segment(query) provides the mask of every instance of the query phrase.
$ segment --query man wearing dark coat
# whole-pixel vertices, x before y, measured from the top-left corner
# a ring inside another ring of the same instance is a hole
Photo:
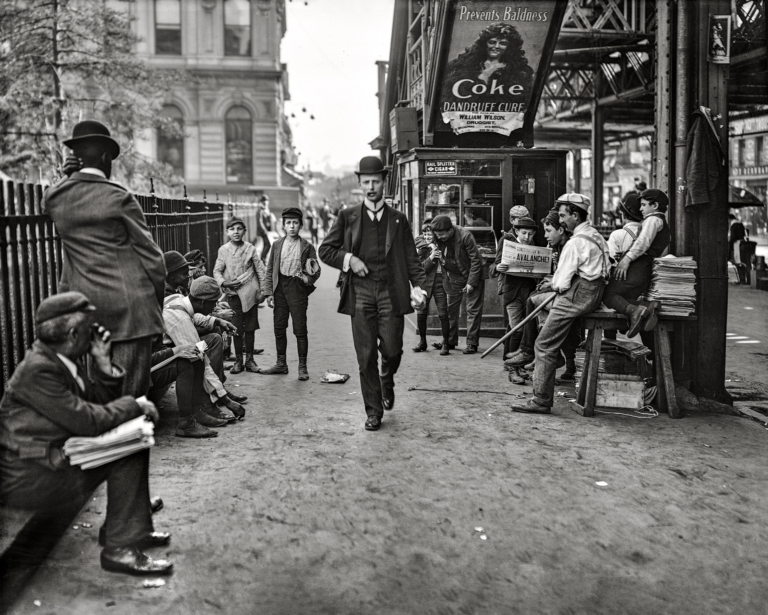
[[[365,428],[374,432],[380,428],[384,409],[391,410],[395,403],[394,378],[401,360],[403,343],[404,315],[413,312],[409,282],[413,287],[417,306],[424,302],[422,287],[426,280],[407,217],[384,203],[383,194],[386,171],[378,157],[370,156],[361,159],[356,174],[366,197],[363,203],[339,211],[337,219],[318,250],[323,262],[342,271],[341,280],[339,312],[352,316],[352,332],[360,373],[361,385],[367,418]],[[381,356],[381,372],[377,371],[379,352]]]
[[[36,313],[37,339],[11,377],[0,405],[0,496],[10,507],[38,510],[54,508],[83,502],[97,486],[106,480],[108,504],[105,523],[99,538],[104,547],[101,556],[102,567],[107,570],[135,574],[162,574],[170,572],[172,564],[164,560],[154,560],[145,555],[139,548],[168,544],[171,535],[153,531],[148,481],[149,449],[143,450],[87,471],[71,466],[63,451],[64,442],[71,436],[97,436],[143,414],[155,422],[159,418],[155,406],[150,402],[120,395],[125,370],[112,363],[110,334],[104,327],[93,324],[95,308],[81,292],[67,292],[43,299]],[[93,359],[89,375],[78,363],[86,353]]]
[[[126,371],[122,392],[137,397],[147,393],[150,382],[150,364],[153,338],[163,332],[162,306],[165,281],[165,270],[162,252],[151,236],[139,203],[123,186],[110,181],[112,161],[119,156],[120,147],[103,124],[88,119],[75,125],[72,138],[64,142],[81,162],[82,168],[46,192],[43,206],[55,224],[62,241],[63,261],[59,291],[78,291],[88,297],[96,307],[98,321],[112,333],[113,357]]]

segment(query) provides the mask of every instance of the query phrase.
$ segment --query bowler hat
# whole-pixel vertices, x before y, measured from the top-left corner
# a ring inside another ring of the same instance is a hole
[[[163,256],[167,275],[185,267],[189,267],[191,263],[177,251],[172,250],[164,253]]]
[[[364,174],[381,174],[382,176],[386,176],[387,170],[384,166],[380,158],[375,156],[364,156],[359,162],[357,170],[355,172],[358,176]]]
[[[656,189],[646,189],[640,194],[640,198],[649,200],[658,204],[660,210],[665,211],[669,203],[668,197],[663,191]]]
[[[76,291],[70,291],[50,296],[43,300],[38,307],[35,316],[35,323],[40,324],[56,317],[78,312],[92,312],[97,309],[88,299],[85,295]]]
[[[524,228],[533,229],[537,229],[537,226],[535,222],[532,218],[526,216],[520,218],[513,224],[514,228],[519,229],[526,229]]]
[[[120,152],[120,147],[116,140],[112,138],[110,132],[106,126],[99,122],[94,120],[85,120],[76,124],[73,129],[72,138],[64,141],[62,143],[71,149],[75,149],[77,145],[88,141],[100,143],[107,148],[113,160],[119,156]]]
[[[582,194],[576,193],[565,193],[556,200],[556,206],[565,205],[573,205],[586,212],[589,212],[590,203],[590,199]]]
[[[190,286],[189,295],[190,297],[204,301],[215,301],[220,297],[221,291],[218,283],[211,276],[202,276],[193,280]]]
[[[640,194],[636,191],[629,191],[619,203],[619,207],[626,217],[633,221],[642,221],[643,217],[640,208]]]
[[[451,219],[448,215],[442,214],[435,217],[432,222],[432,231],[447,231],[453,229],[453,224]]]
[[[246,228],[244,221],[240,218],[235,216],[233,216],[226,224],[225,228],[228,229],[233,226],[237,224],[239,224]]]
[[[295,207],[288,207],[283,210],[281,216],[283,220],[288,218],[293,219],[298,219],[303,222],[303,214],[299,208]]]

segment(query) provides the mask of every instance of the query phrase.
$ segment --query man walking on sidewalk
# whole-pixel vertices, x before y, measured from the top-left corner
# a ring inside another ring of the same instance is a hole
[[[589,198],[577,193],[566,193],[556,200],[560,219],[573,234],[563,249],[550,286],[557,294],[546,321],[535,343],[534,397],[525,404],[513,405],[512,410],[517,412],[550,414],[553,403],[556,369],[561,347],[569,332],[574,320],[594,310],[600,305],[609,271],[610,264],[607,243],[588,221]]]
[[[384,409],[391,410],[395,403],[394,378],[401,360],[403,342],[404,314],[414,312],[410,299],[409,280],[420,299],[417,304],[423,303],[422,287],[425,283],[425,275],[415,247],[415,243],[406,215],[384,204],[383,194],[386,171],[378,157],[368,156],[361,159],[356,174],[366,197],[363,203],[339,211],[337,220],[319,248],[319,255],[324,262],[342,271],[339,312],[352,316],[352,332],[360,372],[361,386],[367,417],[365,428],[372,431],[380,429]],[[381,373],[377,372],[379,352],[381,356]]]

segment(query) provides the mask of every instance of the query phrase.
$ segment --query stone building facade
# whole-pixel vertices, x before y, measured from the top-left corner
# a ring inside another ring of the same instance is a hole
[[[287,68],[280,60],[280,43],[286,31],[285,0],[138,0],[130,4],[139,41],[137,52],[156,67],[186,71],[190,79],[165,95],[163,112],[183,125],[184,139],[176,139],[157,134],[148,134],[136,145],[143,154],[172,165],[177,174],[184,178],[190,196],[201,197],[204,189],[212,200],[217,192],[221,200],[246,201],[266,193],[275,209],[300,203],[301,177],[292,170],[295,160],[289,127],[283,112],[284,102],[289,97]]]

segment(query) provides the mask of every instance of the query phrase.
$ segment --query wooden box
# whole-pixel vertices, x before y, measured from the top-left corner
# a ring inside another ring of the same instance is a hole
[[[597,382],[596,407],[639,409],[644,406],[644,395],[645,385],[642,379],[636,375],[599,373]]]

